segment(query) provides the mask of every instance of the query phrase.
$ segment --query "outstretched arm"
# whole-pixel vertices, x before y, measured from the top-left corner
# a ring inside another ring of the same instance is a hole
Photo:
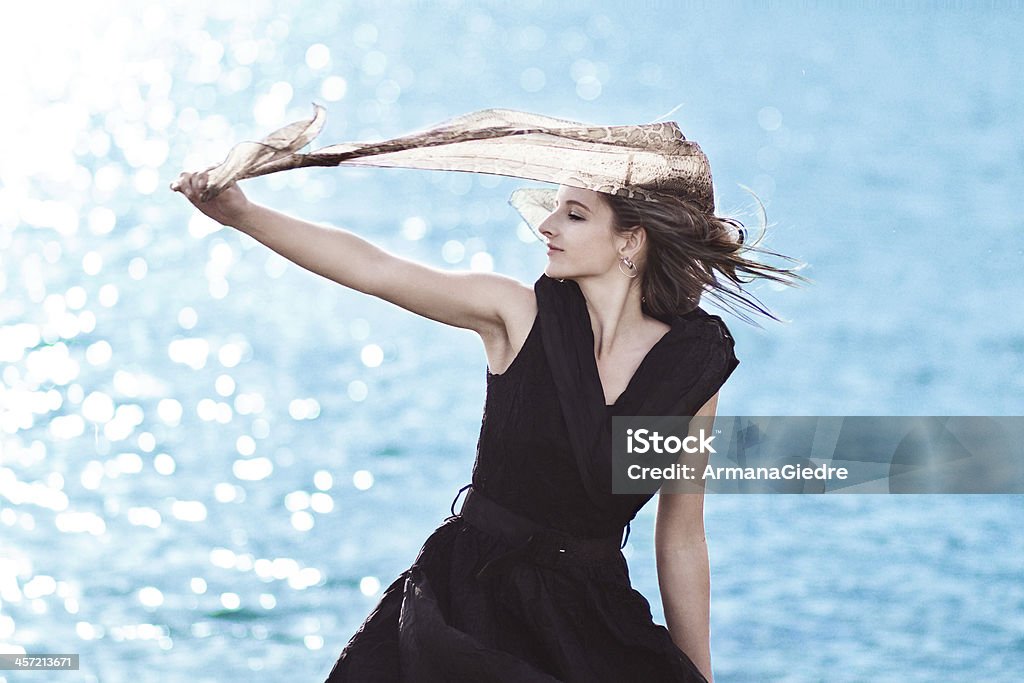
[[[682,493],[663,493],[659,495],[655,531],[656,558],[660,590],[668,629],[676,645],[686,653],[709,681],[713,681],[710,650],[710,579],[709,558],[704,529],[703,512],[704,494],[701,486],[699,491]],[[702,427],[709,429],[717,409],[717,392],[695,415],[690,425],[690,434],[695,434]],[[695,464],[698,472],[702,474],[707,461],[699,459]]]
[[[378,297],[425,317],[453,326],[474,330],[484,337],[505,335],[507,313],[502,306],[522,298],[525,286],[512,278],[490,273],[462,272],[454,273],[431,268],[393,255],[346,230],[307,222],[249,201],[235,183],[206,203],[199,200],[199,194],[205,185],[205,173],[183,174],[173,187],[184,194],[198,209],[215,220],[249,235],[281,255],[304,268],[352,289]]]

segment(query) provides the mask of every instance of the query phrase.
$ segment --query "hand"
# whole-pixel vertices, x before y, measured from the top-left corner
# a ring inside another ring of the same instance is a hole
[[[200,200],[200,194],[206,186],[208,178],[207,171],[196,173],[181,172],[179,178],[169,186],[174,191],[181,192],[197,209],[217,222],[230,227],[237,227],[245,214],[252,206],[237,184],[233,182],[215,197],[205,202]]]

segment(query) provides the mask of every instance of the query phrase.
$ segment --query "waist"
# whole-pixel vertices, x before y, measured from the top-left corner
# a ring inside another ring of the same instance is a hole
[[[487,534],[501,539],[515,547],[529,550],[533,558],[562,563],[593,565],[618,560],[621,556],[620,543],[622,534],[601,538],[583,538],[542,525],[499,504],[478,491],[474,487],[470,487],[459,513],[468,523]]]

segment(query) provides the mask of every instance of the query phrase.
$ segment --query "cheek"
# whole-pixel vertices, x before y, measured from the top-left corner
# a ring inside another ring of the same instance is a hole
[[[618,247],[615,235],[610,230],[591,240],[591,249],[595,256],[607,261],[615,261],[618,257]]]
[[[581,257],[589,264],[593,267],[599,269],[606,269],[613,267],[618,258],[617,253],[611,245],[600,242],[591,241],[581,252]]]

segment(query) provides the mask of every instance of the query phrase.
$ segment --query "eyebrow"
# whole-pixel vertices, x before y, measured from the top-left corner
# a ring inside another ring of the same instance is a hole
[[[568,204],[574,204],[580,207],[589,212],[592,212],[591,209],[584,204],[578,201],[569,199],[563,203]],[[561,202],[558,203],[561,204]]]

